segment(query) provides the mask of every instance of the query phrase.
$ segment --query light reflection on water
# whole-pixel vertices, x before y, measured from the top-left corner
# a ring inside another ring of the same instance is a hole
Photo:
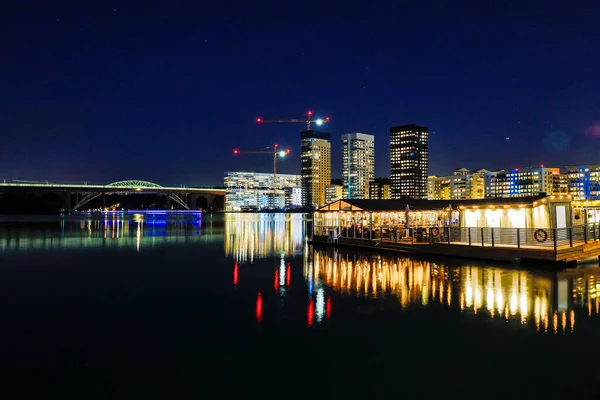
[[[558,272],[529,271],[495,266],[448,266],[435,262],[388,255],[362,254],[326,249],[317,249],[305,255],[304,272],[310,291],[321,283],[343,295],[379,298],[384,297],[396,297],[403,308],[436,305],[455,309],[465,313],[516,322],[540,331],[556,333],[570,333],[576,330],[576,317],[596,318],[600,312],[600,299],[597,295],[600,290],[600,268],[595,267]]]
[[[302,249],[305,238],[305,228],[303,215],[294,213],[286,214],[279,213],[273,214],[243,214],[228,214],[225,218],[225,253],[241,263],[252,263],[255,258],[266,258],[275,255],[282,255],[289,256],[302,254]]]
[[[0,225],[0,252],[30,251],[38,249],[129,248],[137,251],[163,245],[181,245],[210,242],[223,243],[225,258],[231,258],[232,287],[244,287],[247,283],[246,276],[259,270],[245,269],[242,265],[268,258],[275,258],[270,282],[279,302],[298,292],[290,287],[304,286],[303,300],[306,325],[325,324],[331,318],[332,302],[343,301],[332,296],[335,292],[343,296],[397,299],[402,308],[419,307],[444,307],[470,316],[514,323],[540,331],[559,334],[574,332],[600,313],[600,269],[596,267],[559,272],[516,269],[499,265],[482,266],[463,261],[436,262],[391,255],[363,254],[347,251],[318,248],[305,245],[306,228],[302,214],[231,214],[223,216],[203,216],[204,220],[191,216],[153,217],[135,214],[130,216],[116,215],[67,219],[44,224],[26,223]],[[263,303],[272,301],[269,292],[256,291],[256,319],[264,320]],[[294,267],[302,260],[303,279],[292,279]]]
[[[214,229],[211,223],[202,223],[202,214],[172,215],[126,214],[114,214],[79,216],[62,218],[55,222],[50,222],[41,218],[39,223],[35,219],[25,222],[12,223],[6,222],[0,224],[0,251],[18,251],[89,248],[134,248],[138,251],[146,247],[165,245],[215,241],[222,241],[222,229]]]

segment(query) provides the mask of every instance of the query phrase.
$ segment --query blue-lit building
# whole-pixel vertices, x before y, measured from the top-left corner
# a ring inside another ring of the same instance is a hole
[[[586,164],[582,165],[571,165],[567,166],[568,174],[568,187],[569,193],[573,198],[575,200],[600,200],[600,164]]]
[[[529,167],[521,169],[515,169],[486,172],[485,177],[485,198],[492,198],[523,197],[530,196],[536,196],[542,194],[553,194],[555,191],[556,176],[560,175],[560,168],[547,168],[543,167]]]

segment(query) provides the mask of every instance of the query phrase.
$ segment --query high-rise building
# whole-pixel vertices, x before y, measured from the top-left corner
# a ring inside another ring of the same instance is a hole
[[[427,197],[429,155],[428,150],[428,128],[412,124],[408,125],[390,127],[390,153],[391,175],[391,195],[392,199],[410,198],[415,199],[426,199]]]
[[[374,136],[362,133],[349,133],[341,135],[342,147],[342,168],[343,190],[343,197],[350,199],[369,199],[369,184],[374,178],[375,167],[374,160]]]
[[[571,165],[567,166],[568,174],[568,185],[569,193],[573,198],[575,200],[600,200],[600,164],[588,164],[586,165]]]
[[[325,186],[329,185],[331,180],[331,143],[330,134],[328,133],[310,130],[301,132],[301,175],[304,206],[310,208],[315,208],[325,204]]]
[[[226,211],[240,211],[246,209],[254,209],[258,210],[268,208],[297,207],[301,205],[300,190],[301,175],[281,174],[277,175],[278,190],[273,191],[273,173],[239,172],[226,172],[224,178],[224,184],[226,188]]]
[[[325,188],[325,204],[329,204],[342,198],[343,194],[342,186],[338,185],[326,185]]]

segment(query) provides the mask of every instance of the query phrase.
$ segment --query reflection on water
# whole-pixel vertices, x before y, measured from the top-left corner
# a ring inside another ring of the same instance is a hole
[[[138,251],[146,247],[153,247],[159,245],[214,241],[222,240],[218,230],[214,230],[211,224],[202,226],[202,215],[198,213],[183,215],[169,215],[157,213],[130,214],[111,214],[73,217],[62,219],[58,222],[30,223],[5,223],[0,225],[0,251],[23,251],[39,249],[110,248],[134,248]]]
[[[597,295],[600,290],[600,268],[595,268],[556,273],[537,273],[506,268],[470,266],[447,266],[433,262],[392,256],[366,255],[319,249],[306,257],[304,271],[310,291],[321,280],[332,289],[346,295],[377,297],[396,296],[403,307],[438,305],[454,308],[466,313],[482,314],[490,318],[516,321],[541,331],[557,333],[566,333],[575,331],[576,316],[597,317],[600,312],[600,300]]]
[[[235,260],[243,263],[248,262],[252,263],[255,258],[264,258],[274,255],[298,255],[302,253],[302,248],[305,237],[305,231],[303,215],[295,213],[285,214],[278,213],[274,214],[262,213],[260,214],[227,214],[225,221],[225,252],[227,256],[233,256]]]

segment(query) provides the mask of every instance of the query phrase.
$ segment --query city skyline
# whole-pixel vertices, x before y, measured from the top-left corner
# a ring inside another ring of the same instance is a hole
[[[595,71],[600,70],[595,31],[600,4],[582,5],[550,1],[539,7],[533,4],[484,5],[394,3],[367,8],[334,1],[313,7],[269,2],[260,7],[245,4],[225,5],[162,6],[151,2],[141,8],[134,5],[70,7],[61,3],[33,10],[16,4],[0,16],[5,33],[0,40],[7,56],[0,68],[3,77],[3,105],[0,109],[0,179],[112,182],[122,179],[141,179],[168,185],[219,185],[224,170],[269,171],[269,159],[231,158],[232,148],[252,149],[277,143],[292,149],[289,159],[281,163],[281,173],[298,173],[300,154],[299,124],[257,124],[254,119],[300,118],[307,110],[331,119],[324,129],[333,136],[332,166],[341,165],[339,133],[364,132],[375,136],[379,150],[389,147],[387,132],[390,125],[413,123],[430,127],[430,174],[441,175],[454,167],[499,169],[528,165],[562,165],[597,163],[600,134],[600,82]],[[386,151],[377,151],[375,176],[388,176],[390,159]],[[398,14],[405,22],[398,25]]]

